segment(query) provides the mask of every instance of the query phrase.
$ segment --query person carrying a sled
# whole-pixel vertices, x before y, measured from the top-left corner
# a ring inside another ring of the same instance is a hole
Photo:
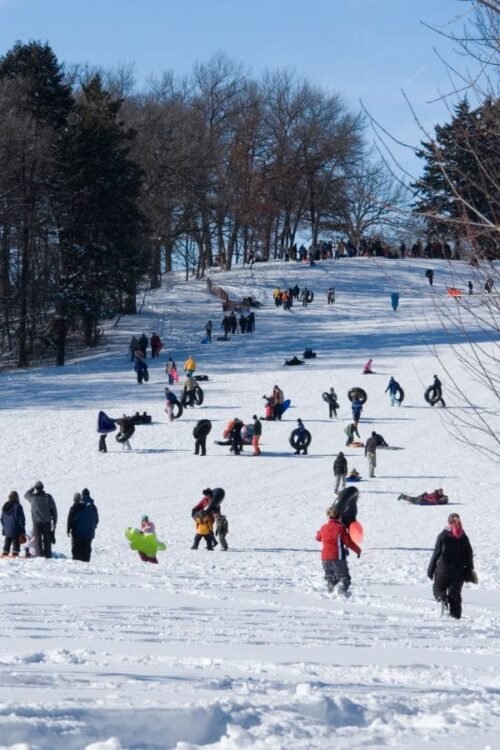
[[[328,508],[326,512],[328,520],[318,531],[315,539],[323,543],[321,556],[328,592],[333,592],[336,586],[339,585],[339,592],[346,595],[351,584],[351,578],[349,572],[347,561],[346,547],[352,550],[359,558],[361,554],[361,550],[351,538],[347,529],[340,520],[340,514],[336,508]]]
[[[396,402],[400,406],[401,404],[397,397],[400,387],[399,383],[395,380],[393,376],[391,376],[388,384],[384,392],[385,393],[389,392],[391,406],[394,406]]]

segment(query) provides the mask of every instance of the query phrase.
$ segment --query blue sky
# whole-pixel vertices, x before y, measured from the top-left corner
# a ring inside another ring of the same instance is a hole
[[[16,41],[41,40],[50,44],[61,62],[87,62],[108,68],[124,62],[134,63],[138,84],[144,83],[149,76],[167,70],[188,74],[195,62],[207,61],[215,52],[222,50],[230,57],[245,64],[256,76],[265,69],[290,68],[330,91],[339,91],[351,106],[357,108],[361,99],[373,115],[402,141],[415,143],[420,136],[401,94],[403,87],[426,127],[430,127],[448,117],[443,103],[431,105],[429,101],[451,89],[446,72],[433,50],[436,46],[444,56],[451,57],[450,44],[421,25],[421,21],[442,27],[463,14],[472,4],[466,0],[304,0],[140,0],[0,0],[0,54],[4,54]],[[404,164],[415,167],[415,161],[403,155]]]

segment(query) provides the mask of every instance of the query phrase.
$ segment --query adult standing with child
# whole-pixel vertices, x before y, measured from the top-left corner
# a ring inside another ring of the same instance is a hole
[[[52,558],[52,546],[58,517],[56,504],[52,496],[44,491],[44,485],[39,479],[33,487],[26,491],[24,497],[30,503],[35,541],[35,547],[37,556],[48,558]]]

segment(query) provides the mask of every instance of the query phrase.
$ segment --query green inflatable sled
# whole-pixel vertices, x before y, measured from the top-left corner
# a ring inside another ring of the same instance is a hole
[[[157,539],[156,533],[144,533],[136,528],[130,527],[125,531],[125,535],[129,542],[131,549],[138,552],[142,560],[146,562],[158,563],[156,556],[158,551],[165,551],[167,548],[166,544]]]

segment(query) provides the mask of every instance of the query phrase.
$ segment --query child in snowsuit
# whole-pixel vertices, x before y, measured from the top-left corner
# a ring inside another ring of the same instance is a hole
[[[155,524],[151,521],[147,515],[143,515],[141,519],[141,529],[140,529],[143,534],[156,534]],[[137,551],[142,561],[149,562],[154,564],[158,564],[158,560],[156,556],[152,557],[147,555],[141,551]]]
[[[196,531],[193,543],[191,549],[197,549],[202,538],[206,539],[207,550],[212,551],[214,548],[212,543],[213,531],[213,525],[211,516],[206,514],[200,513],[194,517]]]
[[[322,563],[329,592],[332,592],[338,583],[340,593],[346,594],[350,586],[351,582],[346,556],[346,547],[348,547],[360,557],[362,551],[351,538],[348,531],[340,520],[338,510],[330,507],[327,511],[328,522],[322,526],[316,535],[316,540],[323,542],[322,555]]]
[[[215,525],[215,536],[218,537],[221,547],[223,551],[228,551],[228,545],[226,541],[226,537],[228,533],[228,523],[227,518],[218,511],[214,513]]]
[[[23,509],[19,501],[19,497],[17,491],[13,491],[9,493],[8,499],[5,503],[2,508],[1,518],[2,532],[5,538],[2,556],[7,557],[10,553],[12,547],[12,556],[15,557],[19,556],[20,548],[20,544],[25,542],[25,517]]]
[[[175,380],[178,380],[178,376],[175,361],[170,357],[169,357],[166,364],[165,371],[167,375],[168,379],[168,384],[173,385]]]

